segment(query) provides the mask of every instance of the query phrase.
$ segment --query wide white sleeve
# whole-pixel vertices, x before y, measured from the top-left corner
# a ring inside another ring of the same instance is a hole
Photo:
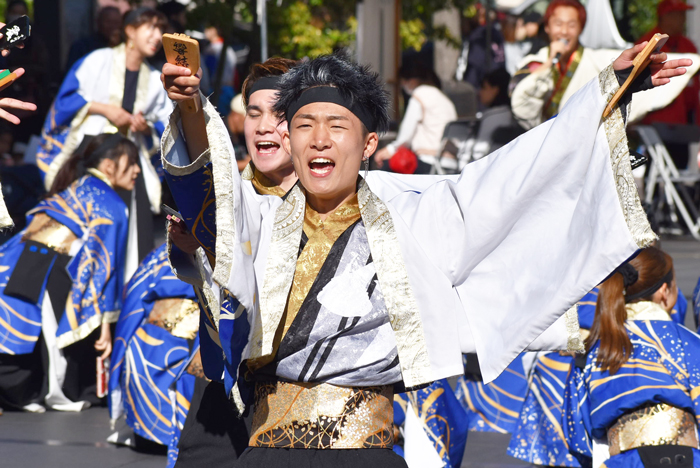
[[[8,212],[1,189],[0,187],[0,231],[5,229],[10,228],[14,225],[14,223]]]
[[[395,223],[401,245],[418,245],[451,284],[459,296],[474,347],[479,356],[485,381],[491,380],[582,297],[639,248],[649,245],[655,238],[640,204],[631,171],[624,123],[619,107],[603,122],[600,117],[606,104],[619,87],[611,66],[573,96],[557,117],[535,128],[496,152],[465,167],[458,181],[441,181],[421,193],[404,192],[387,202],[393,217],[402,219]],[[410,274],[420,276],[423,266],[414,261],[415,256],[404,259]]]

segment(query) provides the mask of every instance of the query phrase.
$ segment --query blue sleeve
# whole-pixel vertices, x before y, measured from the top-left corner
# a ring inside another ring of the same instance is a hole
[[[679,335],[684,353],[687,372],[688,376],[687,385],[687,391],[691,398],[697,426],[700,431],[700,336],[684,327],[679,325]]]
[[[143,303],[143,298],[152,282],[152,266],[156,258],[157,250],[148,254],[136,271],[124,289],[123,306],[116,325],[111,361],[109,388],[110,396],[119,389],[122,381],[121,375],[124,368],[124,362],[128,345],[134,334],[150,311],[146,310]],[[112,406],[120,405],[122,401],[117,401],[113,396],[108,399],[111,420],[116,419],[121,413],[121,409]]]
[[[126,208],[117,194],[95,178],[90,177],[68,189],[76,201],[76,206],[81,206],[89,200],[92,205],[89,218],[84,221],[90,226],[85,243],[68,265],[68,271],[73,279],[73,285],[66,306],[66,310],[59,324],[57,336],[73,334],[73,338],[82,339],[83,329],[96,327],[96,317],[100,317],[100,322],[105,319],[104,314],[111,314],[114,318],[106,317],[110,321],[117,321],[116,315],[121,309],[124,280],[124,270],[128,223]]]
[[[55,99],[46,117],[41,134],[41,139],[37,154],[37,163],[43,180],[52,162],[62,152],[63,146],[70,131],[70,125],[75,115],[88,103],[79,92],[81,85],[76,75],[76,71],[81,67],[86,58],[82,58],[73,65],[63,82]]]
[[[165,178],[181,214],[190,231],[204,249],[208,256],[215,257],[216,224],[215,219],[216,207],[211,162],[188,174],[176,176],[166,171]]]
[[[443,379],[432,383],[426,388],[412,392],[409,397],[418,417],[423,424],[426,434],[435,447],[443,462],[443,466],[447,468],[460,467],[467,441],[468,427],[467,414],[456,397],[447,379]]]

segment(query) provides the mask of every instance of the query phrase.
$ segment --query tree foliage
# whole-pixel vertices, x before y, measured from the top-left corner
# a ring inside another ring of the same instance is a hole
[[[353,45],[357,28],[357,21],[355,17],[356,1],[352,0],[269,0],[267,4],[268,14],[268,46],[270,55],[281,55],[292,58],[313,57],[331,52],[336,49]],[[402,47],[420,49],[427,40],[443,39],[457,46],[461,43],[460,38],[454,36],[444,27],[434,27],[432,21],[433,14],[442,9],[454,6],[462,11],[477,0],[402,0],[402,19],[399,26]],[[256,0],[193,0],[197,6],[188,16],[188,24],[191,28],[200,29],[208,24],[220,27],[226,34],[233,34],[233,18],[249,23],[255,21]],[[237,34],[252,43],[256,41],[255,35],[248,31],[238,30]],[[253,32],[259,33],[254,27]]]
[[[350,46],[354,42],[357,24],[354,15],[347,13],[345,7],[339,5],[335,8],[331,8],[319,0],[311,0],[307,2],[300,0],[285,2],[278,6],[270,1],[268,18],[269,46],[271,53],[293,58],[314,57],[319,55],[332,53],[335,49]],[[352,2],[342,2],[346,4]]]
[[[629,30],[628,39],[634,41],[656,26],[657,19],[656,15],[657,7],[661,0],[634,0],[627,2],[627,11]]]

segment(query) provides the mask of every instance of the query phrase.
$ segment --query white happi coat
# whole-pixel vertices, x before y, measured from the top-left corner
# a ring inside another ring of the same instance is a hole
[[[462,353],[477,352],[485,383],[494,379],[523,349],[581,349],[576,313],[564,314],[582,297],[636,251],[655,240],[639,201],[630,168],[625,126],[619,107],[602,122],[602,111],[619,86],[610,65],[572,97],[557,118],[535,128],[493,154],[465,167],[459,178],[436,181],[419,177],[413,185],[406,177],[370,176],[371,190],[362,183],[358,196],[362,217],[396,341],[404,385],[409,388],[463,373]],[[210,149],[191,164],[179,127],[179,111],[175,111],[161,141],[165,169],[175,175],[187,174],[212,161],[216,196],[216,266],[206,279],[215,292],[225,287],[253,317],[251,338],[244,352],[244,359],[273,353],[273,338],[283,313],[294,274],[306,204],[302,191],[296,188],[284,199],[256,194],[251,184],[242,183],[233,159],[233,151],[225,126],[212,106],[204,100]]]

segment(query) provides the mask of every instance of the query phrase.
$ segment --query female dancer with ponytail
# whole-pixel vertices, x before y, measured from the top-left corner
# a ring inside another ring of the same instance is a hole
[[[573,368],[567,383],[564,412],[568,419],[563,427],[570,449],[583,466],[595,466],[636,468],[667,465],[700,467],[697,431],[700,397],[700,337],[672,320],[669,314],[678,299],[672,259],[660,249],[651,247],[641,251],[637,257],[624,264],[600,286],[595,318],[586,342],[588,353],[584,364]]]
[[[120,307],[128,223],[127,208],[115,189],[132,189],[139,172],[137,147],[121,135],[103,135],[87,137],[58,173],[47,198],[28,213],[28,226],[0,248],[0,406],[43,412],[44,406],[60,410],[79,411],[96,401],[95,386],[96,350],[105,358],[111,353],[111,337],[109,324],[116,321]]]

